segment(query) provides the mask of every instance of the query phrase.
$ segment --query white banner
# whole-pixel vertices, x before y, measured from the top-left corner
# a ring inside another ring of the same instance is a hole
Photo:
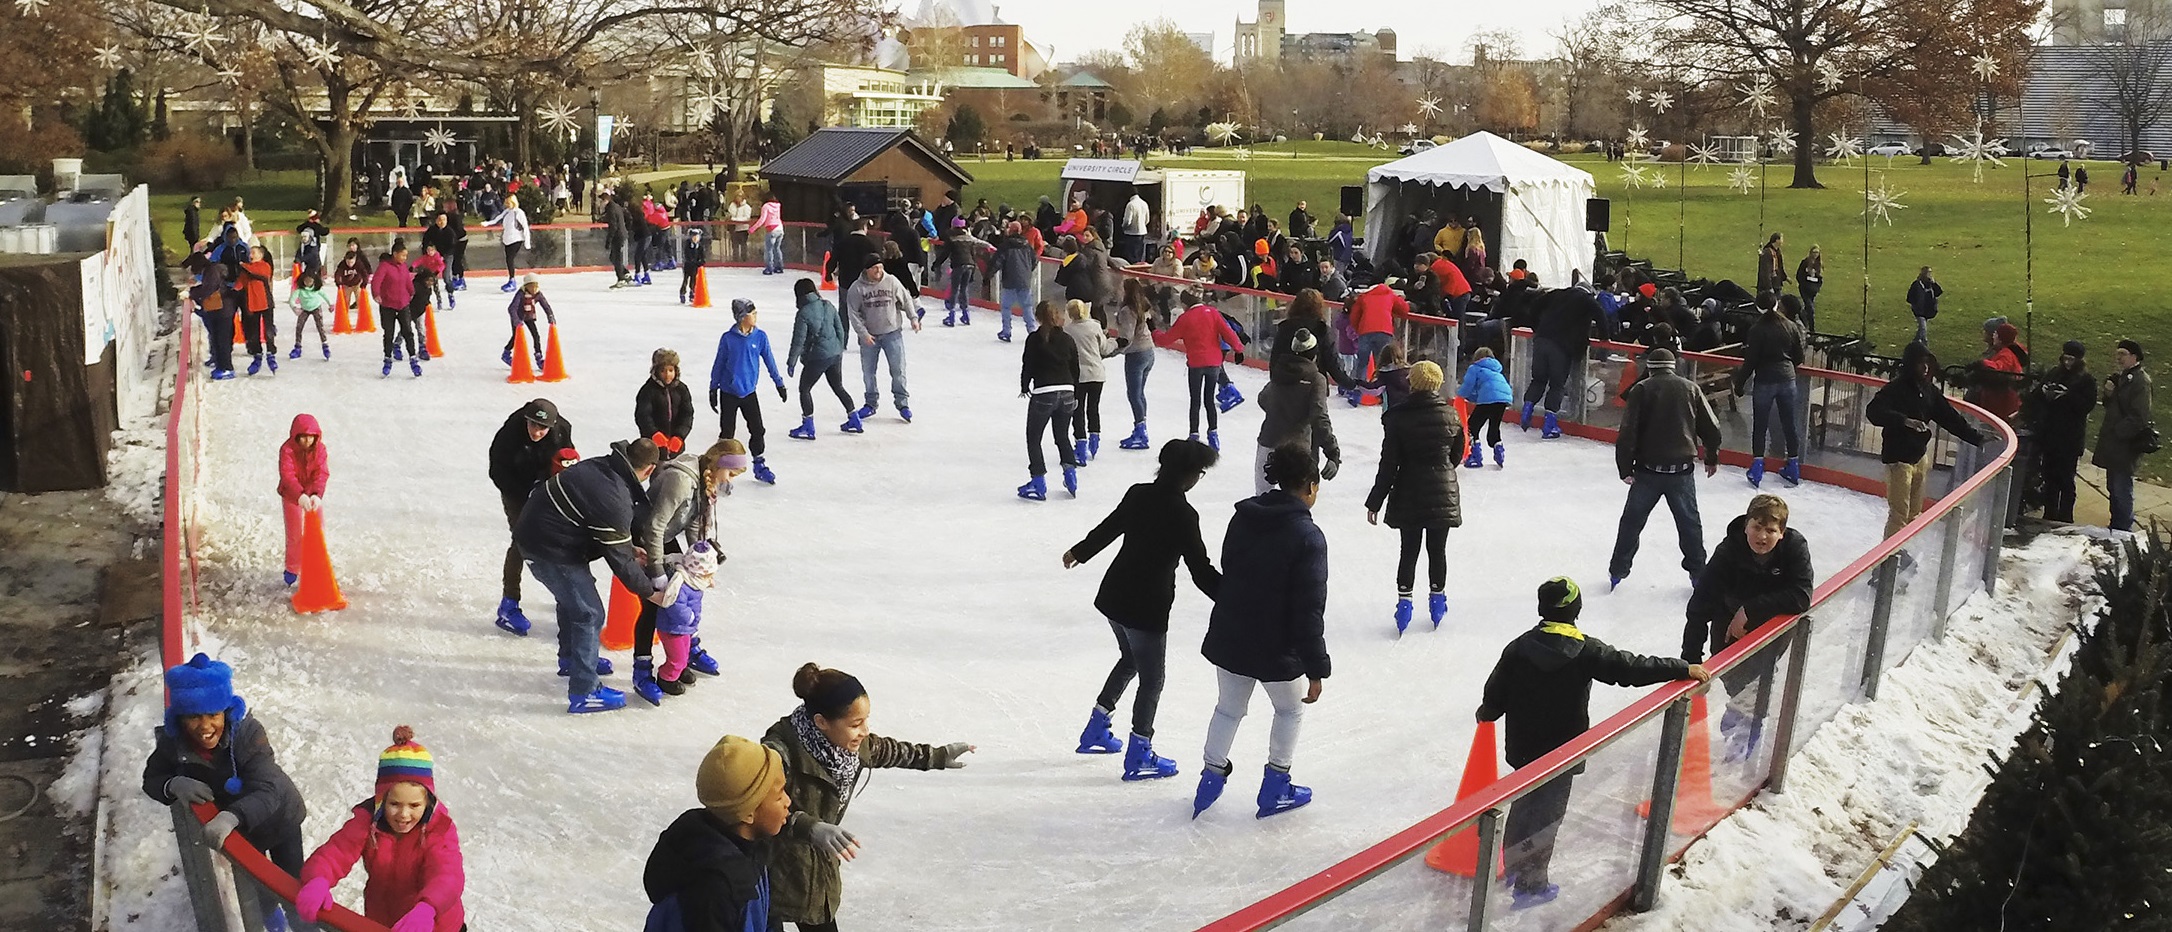
[[[609,154],[614,130],[614,115],[602,114],[597,116],[596,131],[596,150],[598,154]]]
[[[107,221],[105,250],[82,261],[86,365],[99,362],[108,344],[114,344],[117,405],[123,419],[150,413],[157,403],[157,364],[150,352],[158,311],[155,283],[156,257],[152,248],[147,187],[139,186],[117,201]]]

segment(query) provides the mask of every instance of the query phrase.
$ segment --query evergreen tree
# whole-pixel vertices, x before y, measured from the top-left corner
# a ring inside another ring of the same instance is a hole
[[[2129,542],[2121,565],[2098,574],[2107,603],[2094,628],[2080,635],[2072,666],[2055,692],[2042,698],[2031,725],[2002,764],[1964,831],[1925,874],[1908,904],[1883,928],[1896,931],[2171,929],[2172,853],[2172,649],[2172,542],[2157,525],[2146,549]]]
[[[88,111],[84,129],[85,138],[90,146],[102,152],[131,148],[142,142],[149,128],[149,121],[136,94],[130,70],[123,68],[108,79],[102,99],[97,106]]]
[[[945,137],[961,152],[984,140],[987,134],[984,120],[975,108],[968,104],[961,104],[951,116],[945,130]]]

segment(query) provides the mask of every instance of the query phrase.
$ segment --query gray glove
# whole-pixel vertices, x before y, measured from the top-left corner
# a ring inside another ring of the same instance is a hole
[[[179,801],[193,804],[212,803],[214,798],[212,789],[204,783],[193,778],[182,776],[177,776],[170,779],[165,786],[166,793]]]
[[[963,769],[966,765],[961,758],[963,754],[968,753],[973,749],[972,745],[964,742],[955,742],[943,747],[946,757],[944,769]]]
[[[239,817],[230,811],[222,811],[204,824],[205,836],[210,845],[215,848],[223,847],[227,837],[239,827]]]
[[[1341,466],[1340,460],[1330,459],[1322,467],[1320,472],[1322,480],[1333,480],[1339,473]]]
[[[825,822],[816,822],[811,831],[813,847],[834,857],[845,858],[850,850],[858,845],[856,837],[836,824]]]

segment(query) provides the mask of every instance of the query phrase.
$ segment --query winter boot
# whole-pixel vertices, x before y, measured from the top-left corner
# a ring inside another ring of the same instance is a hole
[[[1089,459],[1089,442],[1084,439],[1078,439],[1073,443],[1074,460],[1080,466],[1086,465]]]
[[[1783,480],[1791,487],[1798,487],[1801,481],[1799,457],[1791,457],[1786,460],[1780,474]]]
[[[292,587],[298,582],[298,575],[292,571],[282,573],[283,586]]]
[[[1115,753],[1124,750],[1124,746],[1114,737],[1112,729],[1112,712],[1096,706],[1090,714],[1089,721],[1080,735],[1076,753],[1085,754],[1102,754]]]
[[[497,627],[518,636],[527,636],[532,624],[524,615],[517,600],[506,598],[502,598],[498,608],[495,623]]]
[[[841,432],[851,434],[859,434],[865,432],[861,420],[861,415],[856,411],[848,414],[848,420],[839,427]]]
[[[707,676],[716,676],[720,674],[720,667],[716,660],[702,647],[700,638],[697,634],[691,639],[689,647],[688,669]]]
[[[653,706],[660,706],[663,693],[653,674],[652,657],[635,657],[632,675],[632,684],[634,693]]]
[[[1135,423],[1134,431],[1127,437],[1119,442],[1120,448],[1130,450],[1140,450],[1149,449],[1150,443],[1144,422]]]
[[[1464,468],[1471,469],[1483,467],[1483,446],[1473,441],[1463,464]]]
[[[1542,432],[1542,439],[1558,439],[1563,435],[1555,412],[1548,411],[1544,414]]]
[[[1759,487],[1766,471],[1764,457],[1756,455],[1748,468],[1747,477],[1749,484],[1754,488]]]
[[[408,361],[413,377],[420,377],[423,373],[420,359],[411,357]]]
[[[775,473],[766,465],[764,457],[756,456],[753,461],[752,473],[755,479],[765,484],[775,485],[776,481]]]
[[[1430,619],[1434,628],[1438,629],[1445,615],[1447,607],[1447,601],[1444,592],[1435,592],[1429,593],[1429,600],[1428,604]]]
[[[389,377],[393,364],[393,360],[389,357],[384,357],[381,373],[381,377]]]
[[[1089,433],[1087,444],[1087,455],[1081,459],[1082,465],[1086,462],[1097,458],[1100,445],[1100,436],[1098,432]]]
[[[1219,439],[1217,430],[1210,430],[1208,433],[1208,443],[1214,450],[1219,451]]]
[[[1063,485],[1067,493],[1073,498],[1077,498],[1078,482],[1076,467],[1063,467]]]
[[[1512,891],[1512,910],[1522,910],[1545,904],[1555,899],[1560,893],[1558,885],[1549,883],[1541,887],[1527,890],[1520,887]]]
[[[1505,444],[1497,443],[1492,446],[1494,464],[1498,467],[1505,467]]]
[[[1413,616],[1413,605],[1408,596],[1398,598],[1394,613],[1394,618],[1398,636],[1405,632]]]
[[[302,346],[298,341],[288,355],[288,359],[299,359],[302,354]]]
[[[685,694],[692,679],[683,670],[680,679],[674,680],[668,680],[660,679],[656,681],[658,689],[666,696],[677,696]]]
[[[581,714],[619,710],[624,708],[625,700],[622,692],[600,688],[588,696],[569,699],[568,714]]]
[[[1228,777],[1233,771],[1233,765],[1228,762],[1218,766],[1209,764],[1203,766],[1198,786],[1195,792],[1193,819],[1195,819],[1213,804],[1223,792]]]
[[[912,421],[913,417],[910,407],[899,406],[899,416],[904,422],[909,423]]]
[[[1044,476],[1033,476],[1016,490],[1019,498],[1037,501],[1045,501],[1047,496]]]
[[[854,417],[859,420],[863,421],[872,418],[878,409],[878,403],[873,401],[869,401],[855,413]]]
[[[263,354],[253,354],[251,362],[247,368],[247,374],[252,376],[256,375],[261,371],[263,363]]]
[[[1222,413],[1226,413],[1241,405],[1245,399],[1242,393],[1232,384],[1224,384],[1217,393],[1217,403]]]
[[[803,416],[801,424],[796,428],[788,432],[788,436],[796,439],[811,440],[816,439],[812,416]]]
[[[1265,767],[1263,782],[1257,798],[1258,809],[1257,818],[1264,818],[1307,805],[1312,800],[1312,789],[1292,784],[1288,770],[1270,764]]]
[[[1153,750],[1149,739],[1134,733],[1129,736],[1126,747],[1123,777],[1124,781],[1131,782],[1171,777],[1179,773],[1175,761],[1157,755]]]
[[[1526,401],[1521,408],[1520,426],[1522,430],[1527,432],[1533,426],[1533,418],[1536,401]]]

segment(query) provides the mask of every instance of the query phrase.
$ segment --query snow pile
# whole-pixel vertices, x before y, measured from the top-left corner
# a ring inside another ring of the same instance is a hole
[[[97,895],[105,899],[102,914],[108,917],[111,929],[162,932],[193,927],[194,920],[180,872],[179,855],[169,810],[143,793],[141,774],[153,747],[153,729],[162,721],[164,698],[161,664],[156,645],[149,646],[127,670],[115,676],[108,689],[103,726],[100,803],[104,809]]]
[[[120,507],[131,520],[140,524],[156,526],[162,522],[163,487],[166,470],[166,443],[165,414],[145,417],[114,432],[107,458],[108,483],[105,490],[106,498]]]
[[[62,773],[47,789],[47,795],[57,808],[78,815],[90,812],[97,799],[104,731],[102,726],[94,725],[74,732],[70,737],[72,748],[69,760]],[[69,700],[64,707],[70,722],[80,722],[94,718],[102,711],[105,699],[105,690],[100,690]]]
[[[1962,830],[1986,783],[1982,764],[2006,749],[2027,724],[2033,704],[2019,697],[2030,678],[2053,684],[2069,658],[2064,652],[2047,665],[2046,657],[2068,627],[2089,620],[2102,605],[2093,574],[2113,556],[2082,533],[2045,533],[2022,548],[2005,551],[1997,596],[1976,593],[1950,618],[1945,641],[1919,644],[1902,664],[1883,676],[1878,700],[1846,707],[1814,735],[1789,766],[1784,793],[1765,793],[1696,842],[1665,875],[1656,910],[1619,916],[1603,927],[1614,932],[1656,932],[1693,928],[1715,932],[1808,928],[1912,820],[1924,836],[1942,842]]]

